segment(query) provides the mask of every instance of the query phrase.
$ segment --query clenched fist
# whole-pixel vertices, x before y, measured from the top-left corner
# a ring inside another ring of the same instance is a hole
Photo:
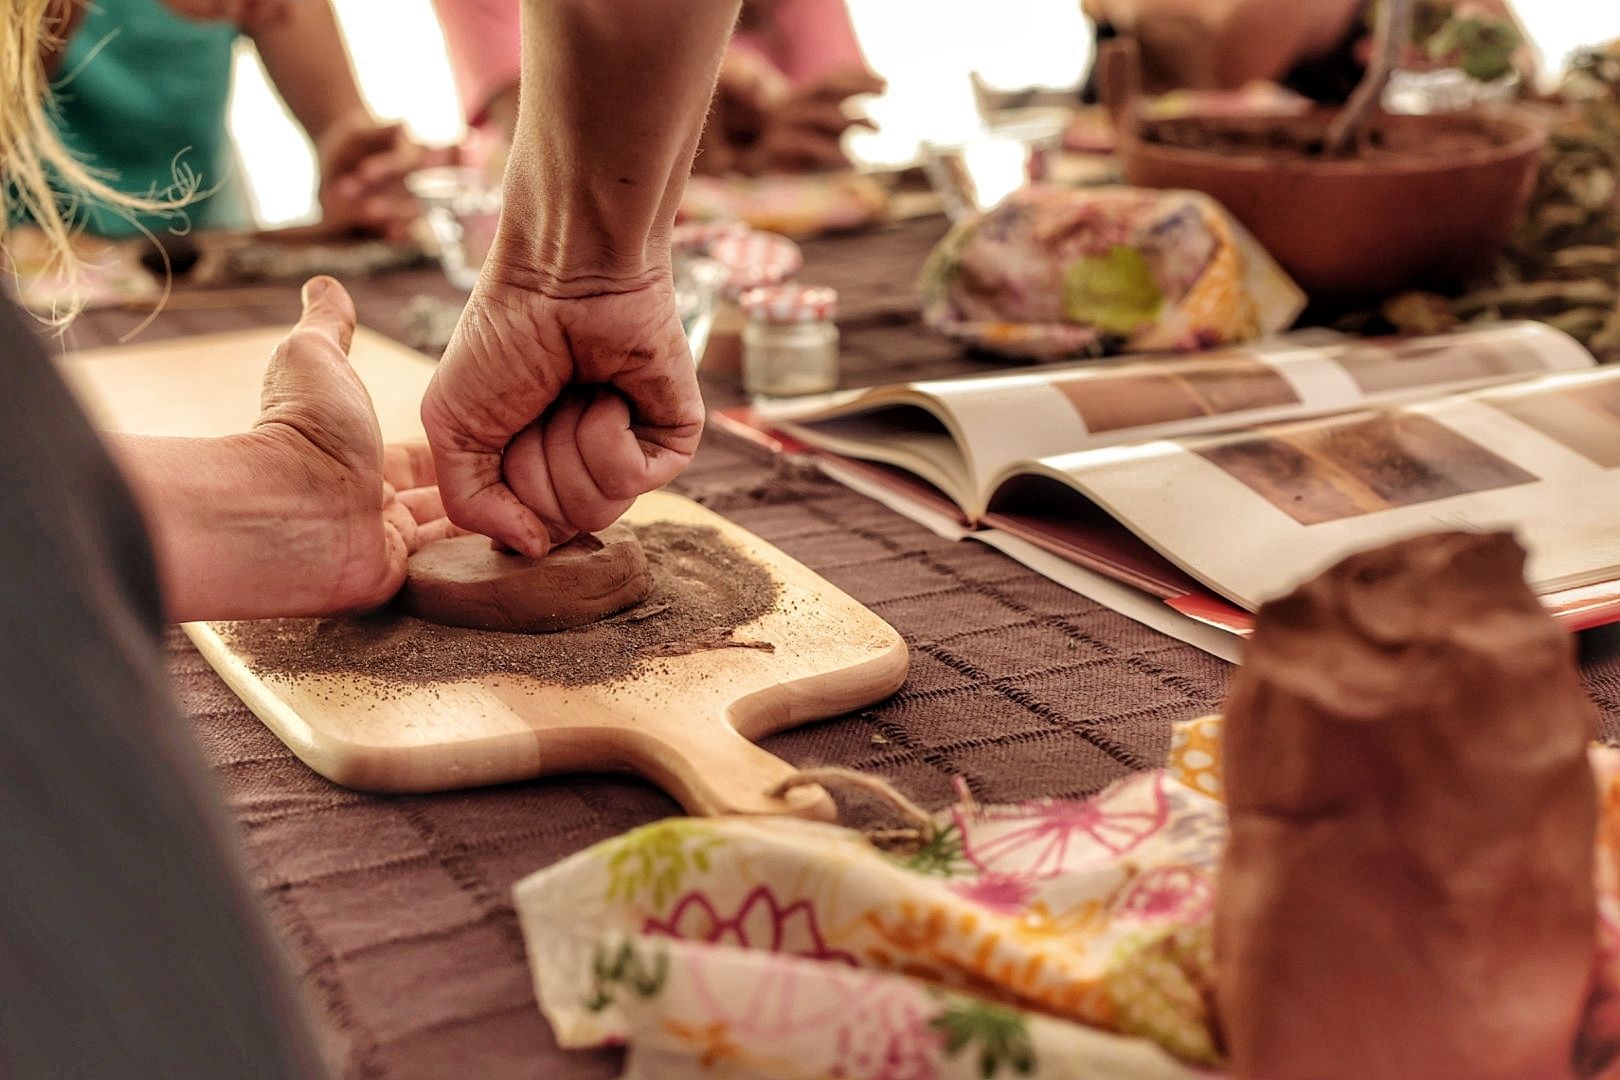
[[[580,532],[597,531],[616,520],[638,495],[665,485],[683,469],[697,448],[704,410],[668,273],[620,283],[595,281],[587,288],[542,288],[500,270],[486,273],[474,292],[425,399],[422,415],[434,452],[445,509],[456,525],[487,534],[514,551],[537,557]]]

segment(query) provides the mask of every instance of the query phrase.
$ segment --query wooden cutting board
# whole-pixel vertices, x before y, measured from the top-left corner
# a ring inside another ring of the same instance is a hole
[[[776,609],[736,631],[737,638],[771,643],[775,650],[721,649],[661,660],[630,681],[567,688],[524,677],[493,677],[378,693],[362,679],[332,675],[260,679],[208,624],[189,624],[184,629],[231,688],[303,761],[337,783],[372,791],[423,792],[490,784],[564,771],[632,770],[662,786],[691,813],[782,813],[831,818],[832,803],[819,788],[801,788],[778,800],[764,793],[794,770],[750,741],[775,731],[860,708],[893,693],[905,679],[909,654],[896,632],[863,606],[769,544],[689,500],[662,491],[641,498],[626,517],[633,523],[670,522],[712,526],[769,572],[780,585]],[[218,435],[245,429],[256,418],[259,376],[281,331],[260,331],[70,354],[62,366],[93,414],[107,429],[147,434]],[[373,395],[386,441],[422,437],[416,408],[433,369],[418,353],[361,329],[352,346],[353,363]]]

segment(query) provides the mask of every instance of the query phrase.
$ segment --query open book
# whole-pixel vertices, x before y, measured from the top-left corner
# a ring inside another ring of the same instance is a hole
[[[1601,369],[1573,339],[1542,324],[1516,323],[1452,335],[1384,342],[1319,335],[1282,339],[1259,348],[1172,359],[1141,359],[859,390],[728,413],[721,422],[763,433],[787,446],[832,455],[901,498],[954,517],[970,530],[1001,530],[1159,598],[1194,618],[1241,633],[1251,624],[1247,613],[1351,552],[1407,535],[1444,528],[1515,528],[1529,549],[1531,585],[1573,626],[1620,620],[1620,371]]]

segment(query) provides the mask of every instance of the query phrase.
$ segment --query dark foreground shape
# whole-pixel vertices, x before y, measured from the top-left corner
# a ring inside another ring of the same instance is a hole
[[[1510,536],[1451,533],[1414,538],[1349,558],[1287,597],[1264,606],[1226,707],[1224,769],[1232,831],[1219,886],[1215,926],[1218,1006],[1235,1078],[1275,1080],[1535,1080],[1568,1076],[1595,953],[1594,838],[1597,799],[1586,751],[1596,714],[1578,678],[1572,641],[1542,609],[1523,579],[1524,552]]]

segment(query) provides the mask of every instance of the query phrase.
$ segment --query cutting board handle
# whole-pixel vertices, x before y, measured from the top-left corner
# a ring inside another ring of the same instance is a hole
[[[693,815],[789,815],[830,822],[836,819],[836,806],[823,787],[808,784],[791,789],[779,798],[766,794],[796,774],[796,767],[758,747],[734,728],[728,718],[705,717],[682,724],[678,737],[660,737],[659,725],[647,725],[623,752],[633,767],[657,783]]]

